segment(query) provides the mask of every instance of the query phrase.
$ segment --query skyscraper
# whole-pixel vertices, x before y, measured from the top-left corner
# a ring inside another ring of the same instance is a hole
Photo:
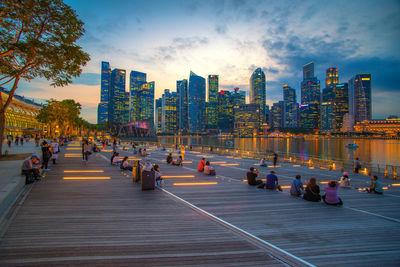
[[[102,62],[101,65],[101,75],[100,102],[98,108],[98,124],[108,123],[108,115],[109,95],[111,72],[109,62]]]
[[[334,126],[334,93],[333,86],[329,86],[329,87],[323,89],[322,92],[322,100],[320,113],[321,117],[320,121],[321,123],[321,130],[328,131],[332,130]]]
[[[202,77],[197,75],[191,71],[189,81],[189,91],[188,98],[189,96],[188,106],[189,112],[188,110],[189,116],[189,131],[192,133],[203,133],[205,130],[205,99],[206,92],[205,89],[205,79]]]
[[[227,133],[231,133],[233,131],[234,123],[233,98],[232,100],[231,92],[227,91],[221,90],[218,95],[218,114],[217,118],[218,124],[218,130],[220,130]]]
[[[349,103],[352,107],[349,109],[354,111],[354,122],[361,122],[365,120],[371,120],[372,109],[371,90],[371,74],[357,74],[353,79],[354,82],[350,82],[352,87],[350,87],[351,95],[353,95],[349,98],[353,101]]]
[[[129,113],[130,97],[130,93],[128,92],[124,92],[124,106],[123,117],[123,121],[120,123],[124,123],[124,124],[129,122]]]
[[[234,90],[231,94],[232,100],[234,106],[238,105],[242,105],[246,104],[246,95],[245,91],[240,91],[240,89],[238,88],[234,88]]]
[[[179,130],[182,132],[188,132],[188,103],[188,81],[185,79],[181,80],[177,80],[177,92],[179,100],[178,108],[179,118]]]
[[[240,104],[234,106],[234,135],[241,137],[250,137],[254,136],[258,133],[258,129],[260,128],[259,110],[259,106],[256,104]]]
[[[142,121],[147,121],[153,123],[154,119],[154,97],[155,85],[154,81],[151,82],[142,84],[141,88],[138,91],[136,100],[136,104],[138,112],[136,116],[137,120]]]
[[[338,70],[339,69],[335,67],[331,67],[326,70],[326,83],[325,87],[327,88],[331,86],[335,85],[339,83]]]
[[[252,74],[250,80],[250,103],[252,104],[256,104],[260,106],[260,120],[265,123],[265,116],[266,94],[266,78],[264,73],[261,68],[257,68]]]
[[[303,80],[301,83],[301,106],[304,108],[300,108],[300,112],[305,112],[309,115],[304,114],[300,116],[300,120],[303,119],[307,119],[307,122],[301,123],[302,127],[309,127],[305,129],[319,129],[320,123],[320,81],[314,75],[314,63],[312,62],[303,66]],[[315,114],[311,114],[308,112],[315,112]],[[313,119],[313,121],[310,120]]]
[[[347,83],[344,83],[340,84],[335,84],[333,87],[334,94],[333,109],[333,117],[334,115],[333,128],[336,130],[340,130],[343,128],[343,124],[344,116],[349,113],[349,104],[348,89],[348,85]]]
[[[208,78],[208,100],[206,106],[206,119],[207,123],[206,127],[208,130],[213,129],[217,129],[218,111],[217,103],[218,103],[219,78],[219,76],[217,75],[209,75]]]
[[[276,103],[273,103],[270,113],[271,117],[271,128],[275,129],[275,130],[283,128],[284,123],[283,122],[284,115],[283,111],[284,107],[284,101],[280,101]]]
[[[161,124],[162,126],[162,98],[160,98],[155,101],[155,123],[154,121],[156,132],[159,133],[162,131]]]
[[[124,123],[125,119],[124,117],[125,107],[125,87],[126,71],[121,69],[114,69],[111,73],[111,80],[109,94],[109,103],[108,107],[109,113],[109,122],[114,123]]]
[[[161,128],[162,132],[167,133],[175,133],[178,129],[178,115],[177,117],[178,109],[178,96],[176,92],[171,93],[169,89],[165,89],[163,94],[162,97],[162,119]]]
[[[298,127],[297,122],[298,118],[297,117],[298,110],[298,106],[296,98],[296,90],[287,85],[283,85],[283,96],[284,101],[283,108],[283,112],[284,116],[283,121],[283,126],[286,128],[294,128]]]
[[[142,87],[142,85],[146,83],[146,73],[144,73],[136,71],[131,71],[130,74],[130,106],[129,110],[130,116],[129,114],[130,121],[139,121],[140,119],[140,105],[137,105],[138,94],[140,90]]]

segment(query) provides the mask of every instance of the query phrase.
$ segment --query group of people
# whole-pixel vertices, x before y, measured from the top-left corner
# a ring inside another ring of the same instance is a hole
[[[183,166],[183,159],[182,155],[178,155],[180,156],[175,160],[173,159],[172,154],[173,153],[169,153],[166,159],[167,164],[173,165],[176,166]]]
[[[290,191],[290,196],[301,197],[305,200],[316,202],[323,200],[327,205],[343,205],[343,202],[338,195],[338,191],[339,187],[344,188],[351,188],[350,180],[346,171],[339,181],[333,180],[329,181],[327,185],[322,190],[326,193],[321,196],[320,193],[320,188],[315,177],[309,179],[308,183],[304,186],[301,180],[301,176],[297,175],[291,184]],[[276,190],[283,191],[278,181],[278,178],[274,170],[271,170],[269,174],[266,176],[266,180],[265,184],[262,180],[256,180],[259,175],[259,171],[252,166],[247,174],[247,180],[249,185],[256,186],[259,188],[265,188],[268,190]],[[372,193],[383,194],[383,187],[377,176],[373,176],[371,179],[371,187],[365,189],[366,192]]]
[[[216,171],[215,170],[211,165],[210,161],[206,161],[204,157],[203,157],[201,161],[199,162],[197,170],[199,171],[197,172],[202,172],[207,175],[215,176],[216,175]]]

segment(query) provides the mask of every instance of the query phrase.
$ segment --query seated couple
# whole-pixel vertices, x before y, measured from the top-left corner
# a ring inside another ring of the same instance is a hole
[[[201,158],[203,159],[199,162],[198,169],[199,172],[204,172],[204,174],[209,175],[216,175],[216,173],[215,169],[211,166],[209,161],[207,161],[206,163],[205,158]]]
[[[169,153],[169,154],[166,159],[167,164],[173,165],[176,166],[183,166],[183,160],[182,156],[178,156],[180,157],[175,161],[172,157],[172,153]]]
[[[266,179],[266,183],[264,183],[260,180],[255,179],[259,176],[259,174],[258,170],[257,170],[252,167],[251,167],[249,172],[247,174],[247,180],[249,185],[258,186],[258,188],[264,188],[264,187],[269,190],[277,190],[282,191],[280,184],[279,186],[278,178],[275,173],[275,171],[271,171],[270,174],[267,175]]]

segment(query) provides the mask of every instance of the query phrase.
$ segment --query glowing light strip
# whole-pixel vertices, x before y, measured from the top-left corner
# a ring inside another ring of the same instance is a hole
[[[80,153],[68,153],[64,154],[64,156],[82,156],[82,154]]]
[[[289,189],[292,187],[289,185],[284,185],[280,187],[283,189]]]
[[[272,165],[268,165],[269,168],[280,167],[282,166],[279,165],[275,165],[277,166]]]
[[[230,164],[220,164],[220,166],[237,166],[241,164],[236,163],[232,163]]]
[[[101,151],[104,152],[113,152],[113,150],[107,149],[108,150],[105,149]]]
[[[216,164],[223,164],[228,163],[226,161],[216,162],[212,161],[211,163]]]
[[[192,176],[194,177],[186,176],[166,176],[168,177],[162,176],[163,179],[193,179],[196,177]]]
[[[76,172],[80,173],[78,172],[83,173],[102,173],[105,171],[103,170],[64,170],[64,173],[78,173]]]
[[[300,167],[300,165],[293,165],[293,167]]]
[[[193,175],[172,175],[168,176],[162,176],[162,178],[195,178],[195,176]]]
[[[66,150],[80,150],[83,148],[79,147],[67,147]]]
[[[398,183],[396,184],[392,184],[392,186],[400,186],[400,184]]]
[[[107,180],[111,179],[111,177],[63,177],[63,180]]]
[[[193,161],[183,161],[183,163],[193,163]]]
[[[195,151],[191,151],[191,153],[200,154],[200,152]]]
[[[217,182],[199,182],[195,183],[173,183],[174,186],[190,186],[205,185],[215,185],[219,183]]]
[[[330,182],[328,181],[322,181],[318,183],[322,184],[328,184]]]

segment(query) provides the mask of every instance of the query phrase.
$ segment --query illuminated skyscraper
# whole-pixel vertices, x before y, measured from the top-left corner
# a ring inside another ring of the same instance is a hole
[[[283,121],[283,126],[286,128],[294,128],[298,127],[297,122],[298,118],[297,117],[298,110],[298,106],[296,98],[296,93],[295,89],[291,88],[290,86],[284,85],[283,88],[283,96],[284,101],[283,108],[283,112],[284,116]]]
[[[217,129],[218,119],[218,109],[217,105],[218,101],[219,79],[219,75],[209,75],[208,78],[208,101],[206,105],[206,128],[209,130],[213,129],[215,130]]]
[[[314,63],[312,62],[303,66],[303,80],[301,83],[301,106],[304,107],[299,110],[305,112],[311,116],[307,116],[304,114],[300,116],[300,120],[306,118],[308,122],[301,122],[301,125],[309,127],[306,129],[319,129],[320,121],[320,81],[314,75]],[[315,114],[309,114],[309,112],[315,112]],[[314,121],[310,121],[313,117]],[[310,104],[313,105],[306,106]]]
[[[333,129],[334,121],[334,93],[333,86],[329,86],[331,87],[324,88],[322,91],[321,115],[321,120],[320,118],[321,126],[321,130],[328,131],[329,131]]]
[[[111,72],[110,67],[108,62],[102,62],[101,65],[101,90],[100,102],[98,106],[98,124],[108,123],[108,115],[109,95]]]
[[[139,121],[140,119],[140,105],[137,105],[138,94],[140,90],[142,87],[142,85],[146,83],[146,73],[144,73],[136,71],[131,71],[130,74],[130,104],[129,113],[130,121]]]
[[[121,69],[114,69],[111,73],[111,80],[109,92],[109,103],[108,107],[109,113],[109,122],[114,123],[125,123],[125,91],[126,71]]]
[[[308,104],[304,104],[300,105],[300,127],[304,129],[311,130],[316,130],[319,128],[315,128],[317,122],[320,120],[319,115],[320,104],[312,103]]]
[[[350,112],[353,112],[354,116],[354,123],[365,121],[363,120],[371,120],[372,107],[371,92],[371,74],[357,74],[351,81],[349,81],[350,85],[349,92],[350,98],[349,96],[350,102]]]
[[[232,100],[231,92],[227,91],[221,90],[218,95],[218,130],[220,130],[227,133],[231,133],[233,131],[234,123],[233,98]]]
[[[250,103],[252,104],[256,104],[260,106],[260,120],[265,123],[265,116],[266,94],[266,78],[264,73],[261,68],[257,68],[252,74],[250,80]]]
[[[260,127],[260,119],[259,106],[256,104],[240,104],[234,106],[234,135],[241,137],[251,137],[257,134]]]
[[[154,119],[154,97],[155,85],[154,81],[152,82],[146,83],[142,84],[142,85],[137,94],[136,103],[138,114],[135,118],[139,121],[147,121],[153,123]]]
[[[242,105],[246,104],[246,95],[245,91],[240,91],[240,89],[238,88],[234,88],[234,90],[231,94],[232,100],[234,106],[238,105]]]
[[[162,98],[160,98],[156,100],[155,105],[155,128],[157,133],[163,132],[162,131]]]
[[[162,96],[162,116],[161,131],[165,133],[176,133],[178,129],[178,96],[176,92],[171,93],[169,89],[165,89],[164,93]]]
[[[178,108],[179,124],[179,130],[182,132],[188,132],[188,103],[188,81],[185,79],[181,80],[177,80],[177,92],[179,100]]]
[[[188,107],[189,119],[188,118],[189,126],[189,131],[192,133],[203,133],[205,130],[206,117],[205,100],[206,91],[205,88],[205,79],[202,77],[197,75],[191,71],[189,81]]]
[[[327,88],[331,86],[335,85],[339,83],[338,70],[338,68],[333,67],[326,69],[326,83],[325,87]]]
[[[273,103],[273,105],[271,108],[270,114],[271,116],[271,128],[275,129],[275,130],[283,128],[284,124],[284,101],[280,101],[276,103]]]
[[[130,97],[129,98],[130,94],[129,92],[124,92],[124,104],[123,119],[122,123],[128,123],[129,121],[129,113]]]
[[[343,128],[343,124],[344,116],[349,113],[349,104],[348,89],[348,85],[347,83],[343,83],[341,84],[337,84],[333,86],[334,97],[333,104],[333,114],[334,118],[333,123],[333,129],[334,129],[338,131],[342,129]]]

